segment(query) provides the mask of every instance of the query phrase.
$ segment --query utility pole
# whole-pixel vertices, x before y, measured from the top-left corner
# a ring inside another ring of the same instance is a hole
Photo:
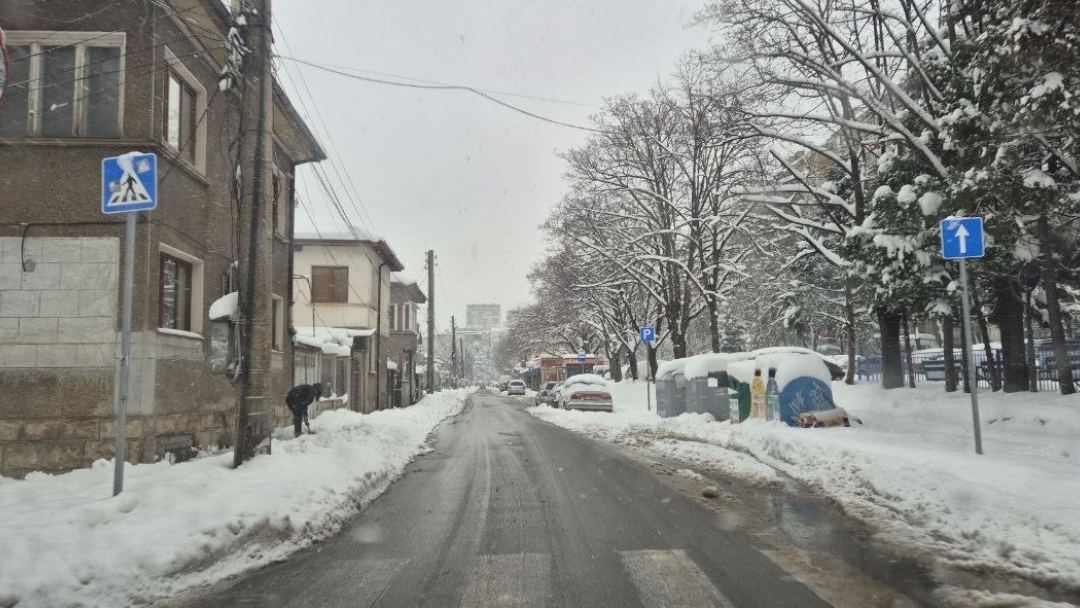
[[[435,283],[434,279],[435,275],[435,259],[433,250],[428,250],[427,255],[428,285],[427,333],[428,335],[426,373],[428,392],[429,394],[435,391],[434,372],[435,332]]]
[[[457,388],[457,350],[456,327],[455,317],[452,315],[451,322],[451,329],[452,333],[451,342],[451,357],[452,361],[451,370],[451,382],[453,388]]]
[[[243,117],[255,115],[254,145],[243,148],[240,157],[241,175],[252,175],[251,203],[247,207],[250,215],[241,218],[240,223],[246,233],[247,249],[241,251],[239,267],[246,280],[239,286],[242,311],[240,389],[234,457],[234,468],[253,457],[258,447],[269,438],[273,428],[272,407],[269,402],[269,323],[255,323],[254,319],[269,319],[269,299],[270,264],[259,264],[260,246],[269,247],[271,240],[269,214],[272,206],[264,204],[269,176],[267,159],[271,157],[272,138],[267,136],[270,128],[268,117],[272,110],[271,0],[257,0],[258,10],[246,15],[249,25],[250,63],[245,66],[243,82]],[[242,125],[241,130],[246,133],[250,128]]]

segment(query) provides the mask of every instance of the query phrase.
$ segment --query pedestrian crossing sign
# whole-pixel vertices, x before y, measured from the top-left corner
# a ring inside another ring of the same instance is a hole
[[[132,152],[119,156],[102,159],[102,213],[110,214],[155,209],[157,205],[157,188],[156,155],[152,153],[142,153]]]

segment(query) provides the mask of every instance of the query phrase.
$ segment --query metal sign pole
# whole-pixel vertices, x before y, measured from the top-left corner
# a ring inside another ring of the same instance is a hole
[[[115,388],[116,430],[116,440],[114,473],[113,496],[122,493],[126,446],[126,411],[127,407],[130,360],[131,327],[134,272],[134,257],[137,211],[126,213],[125,247],[122,309],[121,350],[117,383]]]
[[[649,385],[650,383],[648,377],[646,379],[647,408],[647,411],[651,411],[651,393],[649,389]]]
[[[976,454],[983,455],[977,393],[976,365],[974,358],[974,347],[968,288],[968,280],[966,268],[966,261],[963,257],[959,259],[960,279],[962,286],[962,304],[964,328],[968,353],[968,371]]]

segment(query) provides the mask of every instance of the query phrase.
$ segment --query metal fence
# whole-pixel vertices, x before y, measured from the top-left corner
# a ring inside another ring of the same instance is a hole
[[[935,383],[944,384],[947,373],[943,350],[938,349],[913,352],[911,357],[916,384]],[[974,360],[976,367],[976,387],[990,389],[993,369],[997,369],[999,383],[1002,379],[1000,350],[992,350],[993,362],[989,362],[984,348],[974,351]],[[1037,351],[1036,356],[1037,385],[1040,391],[1058,391],[1056,365],[1051,354]],[[858,379],[865,381],[880,382],[882,378],[881,356],[860,356],[857,361],[856,374]],[[1074,349],[1070,344],[1069,355],[1074,380],[1080,388],[1080,349]],[[953,372],[957,380],[958,386],[962,384],[963,370],[963,361],[961,353],[957,351],[955,356]],[[904,382],[908,381],[908,365],[906,353],[901,353]]]

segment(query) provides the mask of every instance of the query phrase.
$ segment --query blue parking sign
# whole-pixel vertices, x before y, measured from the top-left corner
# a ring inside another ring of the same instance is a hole
[[[640,327],[640,341],[648,343],[655,342],[656,338],[655,329],[654,327]]]
[[[970,217],[968,218],[950,218],[941,221],[941,230],[942,250],[944,259],[979,258],[984,257],[984,242],[983,219],[979,217]]]
[[[108,214],[121,213],[156,209],[157,202],[156,154],[151,153],[145,154],[130,153],[115,157],[102,159],[102,212]]]

